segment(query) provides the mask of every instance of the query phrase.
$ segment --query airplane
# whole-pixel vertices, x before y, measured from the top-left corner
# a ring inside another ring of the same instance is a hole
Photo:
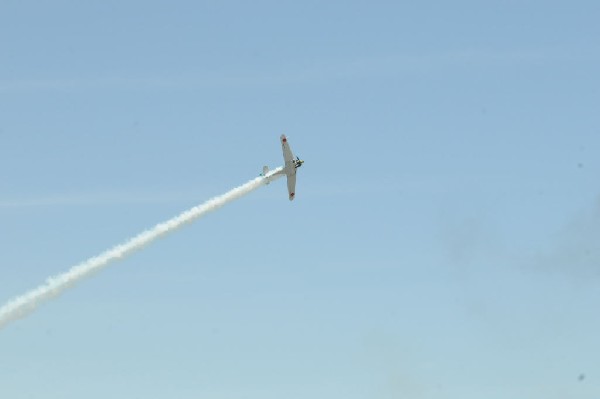
[[[280,138],[284,160],[284,167],[275,173],[269,174],[269,170],[268,166],[264,166],[261,175],[267,179],[266,185],[270,182],[272,177],[285,174],[287,178],[287,183],[289,198],[291,202],[295,197],[296,175],[296,169],[302,166],[302,164],[305,162],[298,157],[294,158],[286,136],[281,134]]]

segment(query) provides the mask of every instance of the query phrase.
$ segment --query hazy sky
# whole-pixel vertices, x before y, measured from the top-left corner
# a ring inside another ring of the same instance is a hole
[[[600,112],[600,3],[593,1],[401,2],[245,1],[2,1],[0,5],[0,297],[2,303],[159,222],[257,176],[265,165],[281,165],[279,134],[287,134],[294,152],[306,161],[299,173],[296,200],[289,203],[284,181],[277,181],[115,264],[0,331],[0,398],[128,398],[316,398],[597,399],[600,394]]]

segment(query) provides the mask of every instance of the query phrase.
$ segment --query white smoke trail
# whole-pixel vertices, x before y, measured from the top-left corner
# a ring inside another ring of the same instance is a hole
[[[57,296],[77,282],[108,265],[113,261],[120,259],[142,248],[156,239],[167,234],[192,221],[218,208],[255,190],[266,183],[272,181],[281,176],[280,172],[283,168],[278,168],[268,173],[265,177],[258,177],[219,196],[213,198],[200,205],[194,207],[169,220],[141,233],[122,244],[116,246],[95,257],[89,259],[73,267],[68,271],[62,274],[48,278],[46,282],[38,287],[26,293],[11,300],[0,308],[0,330],[9,323],[25,316],[32,312],[42,303]]]

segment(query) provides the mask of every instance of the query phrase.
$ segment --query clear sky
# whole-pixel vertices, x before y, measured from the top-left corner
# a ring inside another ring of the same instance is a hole
[[[600,4],[596,1],[455,1],[451,2],[265,1],[2,1],[0,9],[0,303],[159,222],[259,175],[263,165],[281,165],[279,134],[287,133],[294,152],[306,161],[299,171],[296,201],[290,203],[281,179],[231,204],[93,276],[0,332],[0,397],[13,399],[196,398],[233,399],[305,398],[596,399],[600,396],[600,111]]]

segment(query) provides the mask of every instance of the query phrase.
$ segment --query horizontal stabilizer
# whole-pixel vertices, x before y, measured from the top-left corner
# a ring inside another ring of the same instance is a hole
[[[266,177],[269,171],[269,170],[268,166],[263,166],[263,170],[261,174],[261,176]],[[266,182],[267,186],[270,182],[270,181],[267,177]]]

